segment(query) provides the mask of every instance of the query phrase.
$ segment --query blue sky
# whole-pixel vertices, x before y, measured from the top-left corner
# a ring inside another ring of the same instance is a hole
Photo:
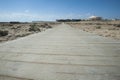
[[[81,18],[83,19],[93,15],[100,16],[104,18],[110,18],[108,19],[116,18],[120,18],[120,0],[0,0],[0,21],[31,21],[46,20],[46,21],[58,19],[65,18]]]

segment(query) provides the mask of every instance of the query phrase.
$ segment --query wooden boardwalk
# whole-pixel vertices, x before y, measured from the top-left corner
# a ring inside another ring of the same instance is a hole
[[[73,28],[68,25],[64,24],[62,24],[55,27],[44,32],[39,33],[35,34],[22,38],[0,44],[0,80],[120,80],[120,41],[114,40],[107,38],[106,38],[89,33]]]

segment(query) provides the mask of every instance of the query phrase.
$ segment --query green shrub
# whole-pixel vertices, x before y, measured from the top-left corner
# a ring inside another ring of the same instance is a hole
[[[36,24],[31,24],[33,25],[30,25],[29,31],[40,31],[40,30]]]

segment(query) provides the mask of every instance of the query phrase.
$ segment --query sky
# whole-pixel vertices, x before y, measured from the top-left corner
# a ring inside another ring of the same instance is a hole
[[[71,19],[75,18],[76,19],[86,19],[91,16],[100,16],[106,19],[106,18],[109,19],[117,18],[120,19],[120,0],[0,0],[0,20],[1,22],[8,21],[24,21],[22,22],[30,21],[53,21],[57,19],[67,19],[67,18]]]

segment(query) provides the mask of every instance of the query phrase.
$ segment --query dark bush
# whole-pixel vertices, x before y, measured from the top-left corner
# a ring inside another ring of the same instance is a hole
[[[117,24],[114,26],[119,27],[120,27],[120,24]]]
[[[8,35],[8,31],[1,31],[0,29],[0,36],[4,36]]]
[[[40,25],[40,27],[45,28],[52,28],[49,24],[45,23],[46,24]]]
[[[45,28],[53,28],[48,24],[46,23],[44,24]]]
[[[40,31],[40,30],[36,24],[32,24],[34,25],[30,25],[29,31]]]
[[[45,28],[45,25],[40,25],[40,27]]]

